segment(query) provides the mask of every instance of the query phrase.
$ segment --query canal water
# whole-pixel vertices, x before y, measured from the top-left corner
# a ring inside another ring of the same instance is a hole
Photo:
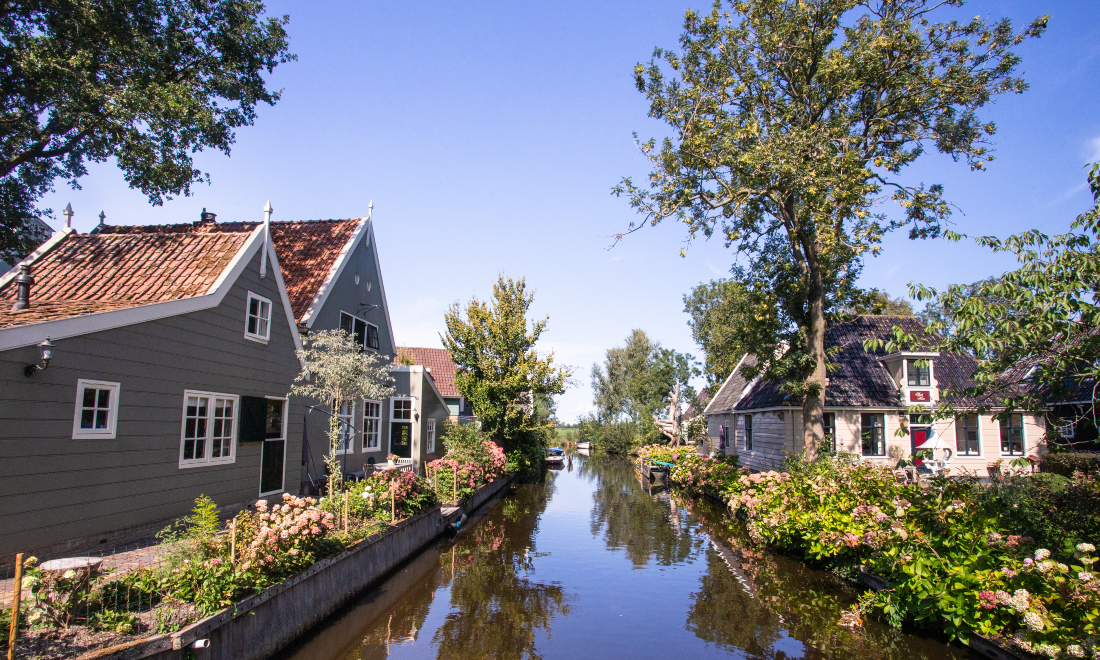
[[[618,458],[572,456],[566,468],[549,472],[541,482],[518,485],[502,499],[487,505],[456,537],[436,543],[279,656],[280,660],[555,658],[663,659],[688,657],[785,658],[977,659],[965,649],[871,623],[856,632],[835,625],[842,612],[854,603],[857,593],[829,573],[809,570],[797,562],[739,547],[736,533],[717,506],[651,488],[637,476],[630,461]]]

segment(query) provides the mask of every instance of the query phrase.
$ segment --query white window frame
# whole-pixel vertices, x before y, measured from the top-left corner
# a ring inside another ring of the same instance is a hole
[[[379,352],[381,344],[379,330],[378,326],[369,322],[366,322],[366,326],[364,337],[364,350],[370,351],[375,353]],[[378,338],[379,347],[372,347],[369,345],[370,331],[373,327],[375,337]]]
[[[289,415],[288,400],[286,397],[271,396],[266,396],[265,400],[281,401],[283,409],[281,418],[282,422],[280,431],[282,436],[278,438],[265,438],[263,443],[281,441],[283,443],[283,460],[282,465],[283,469],[282,480],[281,480],[283,487],[279,489],[265,492],[259,491],[258,496],[263,497],[279,493],[285,492],[286,488],[286,468],[288,459],[287,450],[289,443],[287,438],[288,434]],[[262,473],[263,447],[261,445],[260,462],[261,473],[258,488],[262,485]]]
[[[363,434],[362,453],[381,451],[380,441],[381,435],[382,407],[382,402],[374,400],[364,400],[363,425]],[[372,405],[376,407],[377,416],[368,416],[367,412]],[[373,433],[368,430],[368,421],[375,421]],[[369,443],[373,437],[373,444]]]
[[[426,419],[427,433],[427,453],[435,453],[436,427],[436,419]]]
[[[72,439],[115,439],[117,431],[117,418],[120,389],[120,383],[94,380],[78,379],[77,384],[74,419]],[[107,390],[111,392],[108,408],[107,429],[87,429],[81,428],[81,420],[83,409],[84,391],[89,388],[99,390]]]
[[[1074,439],[1075,435],[1076,425],[1074,420],[1060,420],[1057,426],[1057,431],[1062,438],[1067,439]]]
[[[347,402],[340,408],[347,408],[349,412],[345,413],[337,408],[336,415],[341,424],[341,435],[343,435],[343,424],[346,423],[349,435],[347,444],[345,448],[335,450],[335,455],[351,454],[355,453],[354,447],[357,431],[355,423],[357,406],[355,401]]]
[[[244,338],[263,343],[267,343],[270,339],[273,311],[272,301],[269,299],[249,291],[247,297],[245,311],[246,313]],[[257,320],[257,331],[262,327],[262,322],[266,320],[266,332],[262,333],[261,332],[251,333],[249,330],[249,322],[253,317],[251,313],[251,305],[253,300],[260,301],[260,306],[258,309],[262,314],[263,305],[267,304],[267,316],[265,320],[261,314],[256,316]]]
[[[390,422],[405,422],[412,423],[415,412],[415,400],[411,397],[392,397],[390,400]],[[409,416],[407,419],[403,418],[398,418],[396,415],[396,403],[399,401],[406,401],[410,402],[409,412]]]
[[[753,446],[753,422],[751,413],[743,416],[743,436],[744,450],[746,453],[750,453],[754,451]]]
[[[185,390],[183,396],[180,438],[179,463],[179,468],[184,469],[214,465],[231,464],[236,462],[240,419],[240,401],[238,395],[232,394],[192,390]],[[206,434],[204,440],[204,459],[184,459],[185,442],[189,439],[186,436],[186,430],[188,399],[191,397],[207,397],[210,401],[207,412]],[[232,436],[229,440],[230,455],[216,458],[211,457],[212,451],[215,414],[217,398],[233,401]]]
[[[341,329],[343,329],[343,317],[346,316],[352,319],[352,330],[350,336],[353,341],[355,340],[354,326],[356,321],[362,322],[364,325],[363,337],[362,342],[358,344],[358,348],[363,351],[367,350],[367,326],[370,325],[366,320],[354,314],[341,310]]]

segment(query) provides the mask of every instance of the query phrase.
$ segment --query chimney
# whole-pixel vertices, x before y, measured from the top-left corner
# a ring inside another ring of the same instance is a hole
[[[216,223],[216,213],[208,212],[205,207],[204,207],[200,215],[200,224],[207,224]]]
[[[35,282],[34,278],[30,275],[30,267],[27,263],[20,265],[20,274],[14,279],[17,289],[16,300],[10,310],[14,311],[24,310],[30,308],[30,293],[31,287]]]

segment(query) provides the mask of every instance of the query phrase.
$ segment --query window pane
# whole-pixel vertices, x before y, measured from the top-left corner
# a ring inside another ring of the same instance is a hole
[[[94,410],[84,409],[81,413],[81,422],[80,427],[83,429],[92,429],[94,421]]]
[[[186,440],[184,443],[184,460],[191,460],[195,458],[194,454],[195,440]]]
[[[193,418],[188,418],[185,423],[185,438],[192,438],[192,439],[196,437],[196,420]]]
[[[367,347],[373,349],[377,350],[379,346],[378,332],[376,327],[370,324],[367,329]]]
[[[94,388],[86,388],[84,390],[82,408],[95,408],[96,393],[98,391]]]
[[[200,417],[196,420],[196,438],[205,438],[207,434],[207,421],[206,417]]]
[[[108,389],[102,389],[98,391],[98,400],[97,407],[102,408],[109,408],[110,390]]]
[[[265,337],[268,336],[268,325],[269,321],[266,319],[261,319],[259,326],[258,334]]]
[[[107,429],[108,425],[108,411],[102,410],[96,410],[96,418],[95,429]]]
[[[255,298],[251,298],[249,302],[249,315],[254,317],[259,315],[259,307],[260,301]]]

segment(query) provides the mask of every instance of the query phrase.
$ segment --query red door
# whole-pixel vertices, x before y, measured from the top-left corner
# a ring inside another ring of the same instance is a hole
[[[926,428],[913,428],[911,431],[912,447],[914,454],[929,438],[929,430]],[[914,456],[914,464],[919,465],[924,464],[922,460]]]

